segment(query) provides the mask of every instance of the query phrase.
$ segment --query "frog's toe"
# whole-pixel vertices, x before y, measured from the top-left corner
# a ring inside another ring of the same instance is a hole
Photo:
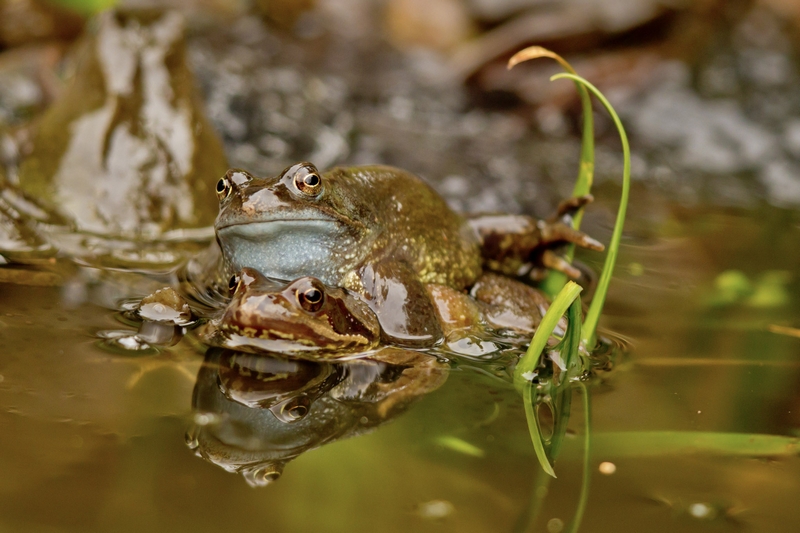
[[[574,229],[569,225],[561,222],[547,223],[539,223],[539,227],[542,242],[546,244],[551,243],[564,242],[573,243],[584,248],[599,251],[605,250],[603,244],[584,233]]]
[[[590,194],[573,197],[564,200],[559,204],[555,218],[558,219],[565,216],[574,216],[576,212],[588,204],[594,201],[594,197]]]
[[[563,273],[572,279],[577,279],[581,277],[581,271],[573,266],[563,258],[559,256],[551,250],[546,250],[542,255],[541,261],[544,266],[550,269],[558,271]]]

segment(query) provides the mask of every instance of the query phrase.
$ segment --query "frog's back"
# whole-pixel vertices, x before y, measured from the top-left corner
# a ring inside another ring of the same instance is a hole
[[[481,273],[481,257],[478,239],[463,217],[452,210],[435,190],[416,175],[394,167],[378,165],[333,168],[328,174],[336,176],[351,183],[353,196],[365,200],[364,210],[372,225],[377,229],[370,258],[372,262],[389,257],[407,262],[417,274],[421,283],[437,283],[460,289],[470,286]]]

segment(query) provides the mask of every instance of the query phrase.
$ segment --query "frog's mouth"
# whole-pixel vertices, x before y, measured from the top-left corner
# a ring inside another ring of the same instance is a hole
[[[302,230],[306,232],[310,230],[336,230],[339,224],[336,220],[331,218],[318,217],[310,218],[291,218],[293,219],[279,218],[266,220],[234,222],[217,228],[217,234],[221,236],[227,234],[236,234],[256,240],[268,239],[276,233]]]

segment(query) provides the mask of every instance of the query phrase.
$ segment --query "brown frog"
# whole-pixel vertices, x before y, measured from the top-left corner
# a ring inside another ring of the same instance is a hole
[[[436,313],[425,285],[437,284],[459,290],[471,287],[481,274],[484,262],[505,272],[542,255],[541,251],[569,241],[599,251],[603,246],[560,221],[544,222],[527,217],[511,216],[465,218],[453,212],[433,189],[417,177],[403,170],[384,166],[340,167],[321,174],[311,163],[297,163],[275,177],[257,178],[241,170],[230,170],[216,185],[221,208],[214,227],[222,254],[210,254],[206,261],[217,261],[216,266],[201,262],[188,270],[203,276],[213,271],[217,278],[231,275],[245,267],[253,268],[270,277],[289,280],[312,275],[328,286],[339,286],[358,294],[376,314],[385,340],[403,346],[428,346],[442,339],[440,323],[429,318]],[[547,265],[574,275],[565,262],[551,262]]]
[[[391,343],[391,338],[383,333],[375,313],[355,294],[345,289],[327,286],[316,278],[304,277],[287,284],[267,278],[254,269],[244,268],[230,279],[231,301],[220,317],[212,319],[201,335],[210,344],[256,353],[270,352],[317,360],[329,360],[368,356],[380,345]],[[441,330],[445,341],[452,342],[467,337],[488,338],[509,333],[525,343],[538,325],[550,302],[542,293],[520,282],[501,275],[488,273],[481,276],[473,287],[471,295],[441,284],[425,284],[426,294],[433,304],[430,314],[417,318],[427,320]],[[438,342],[432,342],[425,347],[434,347]]]
[[[376,347],[380,340],[380,327],[377,317],[365,302],[345,289],[325,286],[320,280],[310,277],[303,277],[287,284],[267,278],[254,269],[244,268],[230,279],[230,289],[233,294],[232,300],[220,318],[211,321],[203,336],[209,343],[243,351],[281,353],[316,359],[333,359],[345,357],[355,352],[367,352]]]

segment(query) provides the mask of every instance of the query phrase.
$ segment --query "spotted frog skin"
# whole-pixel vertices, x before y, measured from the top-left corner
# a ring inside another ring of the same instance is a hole
[[[345,288],[359,295],[376,314],[386,341],[402,346],[427,346],[444,337],[439,322],[430,319],[436,312],[425,285],[436,284],[458,290],[470,288],[481,275],[484,263],[493,257],[500,267],[510,258],[525,258],[540,245],[557,242],[574,242],[592,248],[602,248],[600,244],[558,222],[545,227],[524,216],[528,224],[520,224],[521,217],[475,217],[469,220],[453,212],[436,192],[416,176],[402,170],[384,166],[342,167],[321,174],[311,163],[297,163],[275,177],[257,178],[241,170],[230,170],[216,185],[221,208],[214,227],[221,252],[218,270],[230,276],[244,267],[254,268],[269,277],[288,280],[312,275],[328,286]]]

